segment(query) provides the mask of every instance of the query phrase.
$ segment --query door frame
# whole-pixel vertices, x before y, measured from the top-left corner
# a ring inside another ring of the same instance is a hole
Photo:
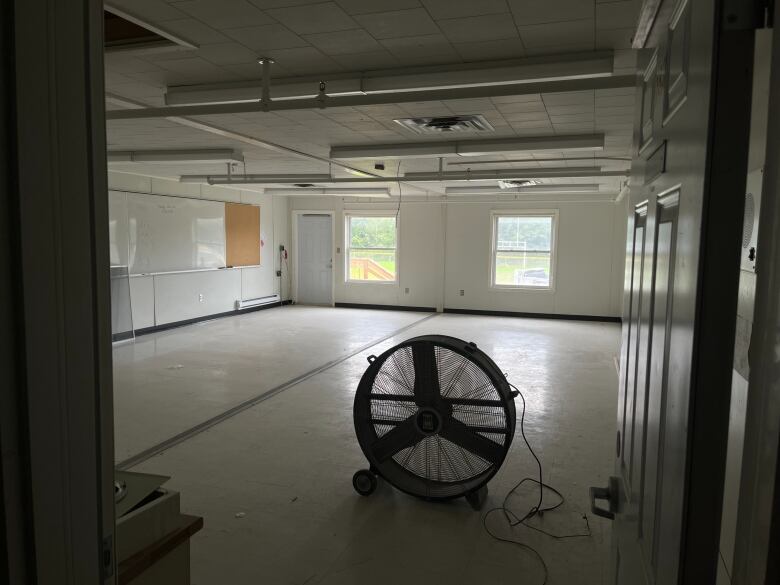
[[[105,107],[103,55],[103,4],[95,0],[76,0],[67,3],[48,0],[12,0],[0,16],[0,46],[5,57],[0,64],[0,312],[4,325],[0,332],[0,583],[58,583],[95,585],[115,582],[114,533],[114,470],[112,368]],[[47,35],[22,34],[43,27]]]
[[[777,353],[777,333],[780,329],[780,251],[780,112],[770,105],[767,123],[766,152],[758,233],[754,317],[749,349],[750,367],[741,476],[738,505],[732,583],[741,585],[777,582],[780,577],[780,561],[776,552],[780,542],[780,442],[780,429],[777,424],[780,413],[780,372]],[[776,26],[772,35],[769,104],[780,98],[780,30]]]
[[[299,268],[298,255],[298,221],[300,216],[307,215],[317,215],[330,216],[331,220],[331,256],[332,260],[331,285],[331,298],[329,306],[335,306],[335,288],[336,276],[335,272],[336,268],[336,230],[335,211],[329,210],[294,210],[291,212],[292,234],[292,243],[291,247],[292,265],[292,286],[291,297],[294,303],[298,303],[298,272]]]

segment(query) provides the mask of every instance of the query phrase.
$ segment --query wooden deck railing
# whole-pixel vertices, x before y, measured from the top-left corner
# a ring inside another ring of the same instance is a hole
[[[358,268],[358,274],[350,277],[357,280],[395,280],[395,275],[373,260],[368,258],[350,259],[350,274],[354,268]]]

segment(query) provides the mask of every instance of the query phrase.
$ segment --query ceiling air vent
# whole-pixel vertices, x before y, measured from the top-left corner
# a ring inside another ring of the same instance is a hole
[[[527,187],[540,184],[542,182],[528,179],[522,179],[520,180],[499,180],[498,182],[499,188],[504,189],[514,189],[523,187]]]
[[[462,116],[430,117],[418,118],[396,119],[393,121],[416,133],[423,134],[430,134],[454,132],[481,132],[494,131],[494,127],[481,115],[466,115]]]

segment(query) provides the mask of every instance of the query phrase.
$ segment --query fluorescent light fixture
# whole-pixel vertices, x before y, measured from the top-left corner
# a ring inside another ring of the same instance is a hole
[[[450,141],[415,143],[402,143],[377,145],[371,144],[335,146],[331,148],[330,158],[344,160],[357,160],[446,157],[459,156],[475,156],[508,152],[585,151],[604,150],[604,134],[599,134],[579,135],[548,136],[502,139]]]
[[[303,189],[281,188],[265,189],[264,194],[273,196],[277,195],[296,196],[323,195],[332,196],[355,197],[380,197],[385,198],[390,196],[389,190],[385,188],[307,188]]]
[[[193,149],[189,150],[148,150],[126,151],[107,151],[107,162],[113,164],[136,163],[176,163],[197,164],[243,162],[243,155],[239,152],[229,149]]]
[[[445,188],[445,195],[482,195],[495,194],[510,195],[514,193],[599,193],[601,187],[597,184],[544,184],[542,185],[535,185],[510,189],[503,189],[499,187],[489,186],[449,187]]]
[[[239,184],[275,184],[280,183],[285,184],[294,183],[306,184],[324,182],[330,182],[333,180],[330,174],[280,174],[244,175],[240,173],[236,173],[231,176],[223,175],[184,175],[180,176],[179,181],[183,183],[226,184],[234,183]]]
[[[344,170],[350,174],[357,177],[362,177],[366,178],[376,176],[366,172],[355,169],[347,168]]]

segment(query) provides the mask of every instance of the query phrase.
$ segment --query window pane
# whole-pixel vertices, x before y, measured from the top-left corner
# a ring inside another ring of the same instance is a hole
[[[396,253],[392,250],[377,250],[363,251],[356,249],[350,250],[350,272],[349,279],[354,280],[385,281],[394,281],[396,276]]]
[[[533,253],[497,251],[495,262],[495,284],[509,286],[550,287],[550,268],[551,262],[550,253]]]
[[[551,251],[552,217],[548,216],[530,217],[518,217],[506,216],[497,218],[497,235],[496,250],[522,250]]]
[[[350,217],[350,247],[355,248],[396,248],[396,217]]]

